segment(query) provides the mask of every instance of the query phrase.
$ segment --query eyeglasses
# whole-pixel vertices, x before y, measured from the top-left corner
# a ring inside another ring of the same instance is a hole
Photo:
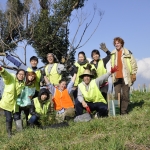
[[[18,73],[18,75],[23,76],[25,76],[25,74]]]

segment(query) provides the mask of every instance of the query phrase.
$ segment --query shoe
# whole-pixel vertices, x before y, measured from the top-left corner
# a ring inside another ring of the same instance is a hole
[[[12,134],[12,122],[6,122],[6,129],[8,134],[8,138],[11,138]]]
[[[23,124],[21,118],[20,120],[16,120],[15,122],[17,131],[22,131],[23,127]]]

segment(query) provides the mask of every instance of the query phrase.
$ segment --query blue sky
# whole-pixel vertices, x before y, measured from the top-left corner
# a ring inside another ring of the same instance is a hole
[[[84,8],[83,7],[83,12],[91,14],[85,22],[88,23],[93,11],[93,4],[96,4],[97,8],[104,11],[104,15],[102,19],[98,28],[95,33],[85,46],[77,50],[76,55],[76,59],[78,51],[84,51],[89,59],[92,49],[99,49],[99,45],[101,42],[105,42],[108,48],[111,52],[114,48],[113,43],[113,38],[118,36],[124,39],[126,48],[131,50],[134,56],[137,60],[139,69],[138,68],[137,80],[135,83],[136,86],[143,83],[150,84],[150,16],[149,18],[150,10],[150,0],[88,0]],[[83,43],[89,36],[91,32],[92,33],[98,21],[98,13],[96,13],[96,17],[87,31],[83,39]],[[73,39],[75,32],[77,28],[78,24],[77,19],[71,23],[70,28],[70,39]],[[32,55],[36,55],[31,47],[28,47],[28,56],[27,61]],[[80,38],[82,31],[85,26],[84,23],[76,39],[76,44]],[[102,58],[106,56],[104,52],[100,50],[101,56]],[[7,0],[5,0],[0,2],[2,8]],[[17,52],[19,55],[23,55],[19,49]],[[73,15],[77,14],[74,10]],[[40,66],[43,64],[39,64]]]

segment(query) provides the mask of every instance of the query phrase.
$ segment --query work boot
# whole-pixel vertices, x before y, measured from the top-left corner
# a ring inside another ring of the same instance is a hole
[[[12,122],[6,122],[6,128],[8,135],[9,138],[11,138],[12,134]]]
[[[22,131],[23,127],[23,124],[21,118],[20,120],[16,120],[15,122],[17,131]]]

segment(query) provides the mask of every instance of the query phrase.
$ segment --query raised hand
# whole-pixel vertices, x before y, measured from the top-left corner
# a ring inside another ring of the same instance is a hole
[[[104,51],[105,52],[109,51],[108,50],[105,44],[106,43],[101,43],[100,45],[100,49]]]

